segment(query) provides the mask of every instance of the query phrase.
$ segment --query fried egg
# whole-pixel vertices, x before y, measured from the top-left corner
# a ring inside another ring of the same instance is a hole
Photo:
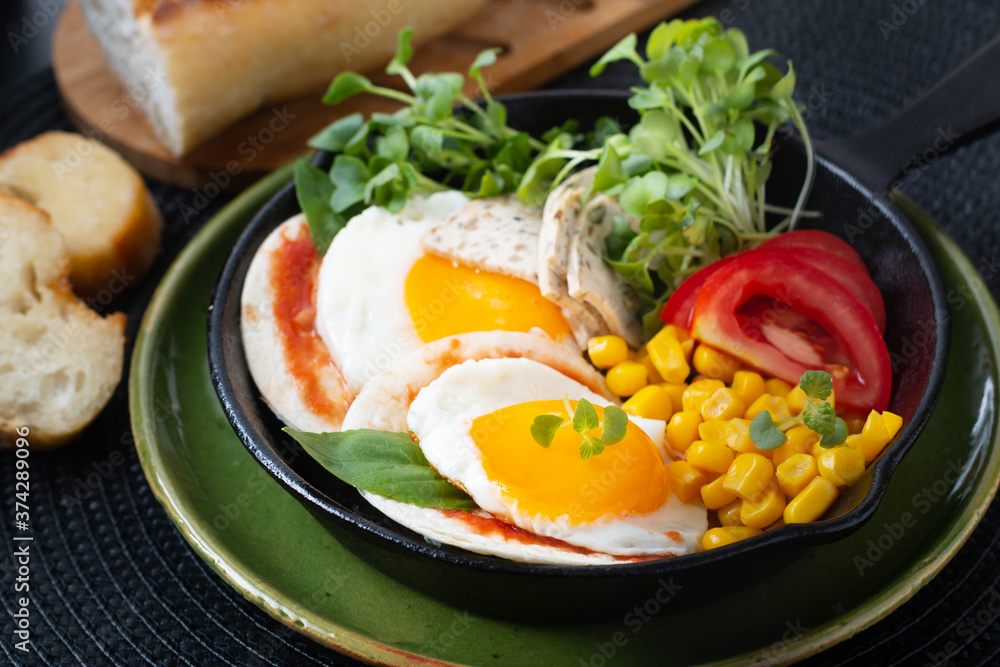
[[[537,333],[567,344],[577,344],[560,307],[542,296],[537,286],[537,227],[533,239],[523,241],[523,254],[531,255],[535,281],[518,269],[526,262],[516,253],[487,253],[490,247],[498,248],[509,236],[489,238],[485,229],[476,229],[477,216],[499,215],[498,210],[513,203],[472,201],[456,191],[411,197],[400,213],[373,206],[356,216],[335,237],[323,259],[318,281],[317,329],[353,395],[369,380],[389,367],[397,359],[425,343],[458,333],[496,329]],[[447,245],[448,253],[428,252],[421,240],[440,221],[465,209],[474,210],[463,242],[447,244],[448,236],[436,236],[435,250]],[[522,222],[514,217],[507,224],[515,233]],[[469,234],[483,242],[468,243]]]
[[[699,504],[684,504],[671,492],[665,465],[668,460],[663,443],[665,422],[633,418],[622,441],[583,461],[578,451],[582,437],[568,425],[561,428],[550,447],[541,447],[530,435],[530,426],[537,414],[566,414],[563,398],[570,400],[570,411],[584,397],[601,410],[612,402],[602,377],[578,353],[539,336],[497,331],[456,335],[427,344],[369,383],[358,397],[345,418],[344,429],[367,428],[411,432],[427,458],[443,477],[467,491],[481,509],[471,512],[416,507],[366,492],[362,494],[386,515],[435,542],[524,562],[575,565],[594,565],[672,556],[697,551],[707,526],[707,511]]]

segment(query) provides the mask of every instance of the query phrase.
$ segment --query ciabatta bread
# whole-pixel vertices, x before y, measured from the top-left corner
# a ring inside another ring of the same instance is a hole
[[[463,22],[485,4],[486,0],[192,0],[80,0],[88,26],[102,47],[106,60],[128,90],[142,92],[134,94],[166,148],[179,157],[226,126],[259,107],[321,88],[344,69],[362,72],[387,62],[394,52],[396,35],[404,27],[413,26],[417,43],[430,40]]]
[[[0,193],[0,444],[14,443],[18,429],[28,428],[28,439],[32,446],[52,446],[68,441],[94,419],[108,401],[119,382],[123,366],[125,315],[116,314],[103,318],[80,302],[72,292],[67,281],[69,263],[61,237],[49,222],[45,212],[14,196]]]
[[[71,262],[70,282],[78,295],[105,305],[122,291],[135,285],[159,252],[163,222],[160,214],[140,175],[115,152],[98,142],[76,134],[49,131],[17,146],[0,155],[0,189],[20,197],[44,210],[64,240]]]

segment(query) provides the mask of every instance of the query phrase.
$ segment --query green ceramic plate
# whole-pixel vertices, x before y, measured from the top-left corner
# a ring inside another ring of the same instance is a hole
[[[953,307],[953,339],[946,384],[930,423],[896,472],[877,514],[864,528],[841,542],[814,548],[773,575],[734,595],[680,610],[653,599],[619,621],[584,624],[530,624],[502,621],[450,607],[398,584],[349,553],[259,467],[232,432],[213,391],[206,361],[205,321],[210,292],[218,272],[239,233],[264,201],[290,177],[287,169],[275,173],[242,195],[205,226],[177,259],[156,292],[143,321],[133,357],[130,390],[132,424],[142,465],[155,494],[192,547],[231,585],[277,619],[324,644],[364,660],[400,664],[433,662],[502,665],[603,665],[613,656],[623,664],[745,663],[751,658],[780,662],[800,658],[837,643],[886,616],[940,571],[966,539],[994,496],[1000,472],[997,387],[1000,320],[990,294],[954,243],[912,204],[902,203],[935,256]],[[719,618],[739,621],[726,623],[725,642],[718,634]]]

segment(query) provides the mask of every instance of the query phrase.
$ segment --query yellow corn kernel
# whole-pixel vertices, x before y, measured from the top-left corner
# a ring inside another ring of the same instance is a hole
[[[687,387],[685,383],[677,384],[667,383],[665,382],[658,385],[661,386],[670,398],[672,407],[675,412],[682,410],[682,398],[683,392]]]
[[[810,455],[802,453],[792,455],[776,467],[775,477],[783,493],[790,498],[796,497],[819,473],[816,459]]]
[[[705,551],[735,543],[738,541],[734,534],[721,527],[709,529],[702,538],[702,547]]]
[[[732,388],[743,397],[747,404],[751,404],[765,393],[765,385],[762,376],[755,372],[749,371],[737,371],[734,375],[732,383]]]
[[[623,338],[613,335],[606,335],[589,338],[587,346],[589,358],[592,364],[600,369],[607,369],[628,359],[629,353],[627,343]]]
[[[853,435],[848,435],[843,444],[843,446],[848,447],[853,449],[857,449],[860,441],[860,434],[851,434]]]
[[[659,385],[648,385],[640,389],[624,402],[622,406],[626,413],[641,417],[665,421],[669,420],[673,412],[670,398]]]
[[[746,539],[761,534],[761,530],[757,528],[752,528],[748,526],[727,526],[724,528],[739,540]]]
[[[662,382],[663,380],[648,354],[644,345],[635,356],[634,360],[646,367],[647,371],[648,384],[657,384]]]
[[[888,442],[890,438],[882,417],[879,413],[873,410],[868,416],[857,443],[856,450],[860,452],[864,455],[865,462],[870,462],[879,454]]]
[[[709,421],[703,421],[698,428],[698,439],[709,442],[726,444],[730,431],[729,422],[717,420],[711,420]]]
[[[700,411],[705,420],[727,420],[742,417],[746,410],[747,405],[742,397],[731,388],[723,387],[715,391],[702,405]]]
[[[690,373],[690,367],[678,336],[679,329],[671,325],[666,325],[646,344],[646,350],[653,364],[663,379],[670,383],[681,383],[685,381]]]
[[[790,408],[794,414],[801,413],[809,401],[808,397],[798,384],[787,394],[786,399]]]
[[[734,460],[733,452],[726,445],[696,440],[688,448],[685,453],[686,460],[694,466],[705,471],[720,474],[725,473]]]
[[[817,459],[818,468],[821,476],[837,486],[849,486],[855,482],[865,470],[865,457],[859,450],[841,446],[826,449]]]
[[[740,516],[742,523],[749,527],[763,529],[781,518],[786,505],[785,496],[775,482],[771,480],[766,485],[753,499],[744,499],[741,509]]]
[[[742,418],[736,418],[728,421],[728,431],[726,440],[726,444],[737,453],[756,453],[771,458],[771,451],[761,450],[756,447],[749,435],[749,421]]]
[[[742,499],[737,499],[720,508],[717,512],[720,524],[727,527],[743,526],[740,516],[740,512],[742,507]]]
[[[724,488],[738,495],[745,500],[754,498],[761,492],[772,479],[774,474],[774,467],[771,461],[763,455],[755,453],[744,453],[736,456],[725,475]]]
[[[813,446],[820,441],[821,436],[805,426],[796,426],[786,432],[786,440],[784,444],[773,451],[772,459],[775,465],[779,465],[793,455],[798,454],[811,454],[813,450]]]
[[[700,411],[702,404],[716,391],[725,387],[722,381],[714,379],[700,379],[692,382],[682,394],[682,405],[684,410],[689,411]]]
[[[689,503],[700,500],[700,488],[709,482],[709,477],[686,461],[674,461],[667,466],[672,491],[682,502]]]
[[[779,378],[771,378],[765,381],[765,392],[774,396],[785,398],[792,389],[792,385],[788,382]]]
[[[786,506],[783,513],[783,519],[786,524],[813,522],[825,513],[838,495],[837,487],[822,477],[814,477]]]
[[[903,421],[902,417],[888,411],[884,411],[881,415],[890,441],[893,439],[902,426]]]
[[[717,510],[727,505],[738,498],[737,496],[723,487],[722,484],[725,476],[721,476],[701,487],[700,491],[702,499],[707,509],[712,510]]]
[[[740,362],[730,355],[726,353],[703,344],[699,344],[694,350],[692,364],[697,371],[709,378],[718,379],[727,384],[732,383],[735,372],[739,369]]]
[[[792,416],[787,402],[784,397],[780,397],[767,393],[765,393],[755,400],[746,411],[744,415],[746,419],[751,420],[763,411],[767,411],[771,414],[772,420],[778,421],[787,417]]]
[[[664,328],[670,330],[670,332],[679,342],[686,361],[690,364],[692,360],[692,356],[696,341],[690,337],[689,332],[684,329],[668,323]]]
[[[681,411],[673,414],[667,424],[665,435],[668,443],[677,453],[683,453],[697,438],[699,425],[703,422],[699,412]]]
[[[618,396],[631,396],[639,390],[647,385],[647,371],[643,365],[632,361],[624,361],[617,364],[607,371],[606,381],[609,389]]]

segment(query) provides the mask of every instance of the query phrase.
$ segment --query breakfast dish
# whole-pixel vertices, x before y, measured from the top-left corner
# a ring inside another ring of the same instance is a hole
[[[462,2],[443,0],[411,2],[396,0],[373,4],[323,0],[286,0],[280,3],[262,0],[188,2],[183,0],[82,0],[81,5],[88,27],[100,44],[109,65],[122,82],[142,108],[163,145],[176,156],[184,155],[215,133],[262,105],[275,103],[322,87],[338,72],[348,67],[365,70],[383,63],[390,57],[398,26],[415,25],[424,42],[462,23],[485,4],[485,0]]]
[[[585,135],[570,120],[536,138],[507,126],[505,107],[489,95],[480,70],[495,61],[496,50],[481,52],[469,70],[486,100],[481,107],[464,96],[457,73],[413,76],[408,69],[411,31],[404,30],[387,72],[401,75],[414,95],[379,87],[354,72],[338,74],[325,98],[333,104],[364,91],[409,103],[394,115],[346,116],[312,140],[335,155],[328,173],[304,161],[296,164],[296,192],[321,264],[314,284],[286,297],[287,286],[271,280],[276,312],[314,329],[324,345],[299,346],[280,336],[278,364],[316,353],[314,366],[341,377],[334,403],[347,408],[337,431],[310,432],[281,412],[290,433],[314,459],[388,515],[430,541],[535,564],[602,564],[672,557],[725,546],[786,525],[817,522],[862,476],[909,419],[888,410],[892,384],[882,294],[851,245],[826,231],[795,230],[815,169],[808,136],[792,94],[795,75],[761,63],[771,52],[749,53],[742,34],[709,19],[663,24],[651,33],[648,63],[639,58],[633,35],[615,46],[593,69],[623,58],[637,63],[650,88],[635,90],[631,103],[642,111],[631,129],[605,116]],[[806,140],[803,184],[793,207],[776,207],[765,200],[773,132],[790,118]],[[603,372],[602,393],[531,357],[539,348],[558,351]],[[256,382],[272,406],[296,388]],[[762,140],[753,120],[769,122]]]
[[[623,627],[621,618],[583,623],[510,623],[451,606],[394,581],[350,552],[279,485],[267,478],[230,428],[214,394],[205,357],[204,306],[226,252],[262,204],[289,178],[288,169],[246,194],[207,225],[179,257],[140,326],[130,387],[139,458],[154,492],[195,552],[242,595],[296,632],[362,660],[401,665],[418,658],[443,663],[508,665],[590,659],[598,643],[606,643]],[[662,660],[665,651],[687,663],[799,659],[842,641],[895,610],[941,570],[972,530],[987,505],[997,478],[998,451],[993,442],[996,416],[979,398],[997,381],[992,368],[979,362],[981,353],[996,356],[995,308],[971,265],[931,221],[915,217],[950,290],[967,284],[975,300],[956,312],[953,363],[937,411],[900,468],[873,519],[856,534],[830,545],[808,549],[804,557],[787,562],[770,576],[733,578],[725,600],[696,599],[694,609],[670,606],[641,627],[616,653],[618,661],[640,664]],[[910,498],[940,479],[942,461],[952,461],[962,474],[964,492],[940,498],[907,534],[907,543],[889,550],[859,579],[853,559],[884,534],[883,524],[898,521],[901,513],[914,510]],[[742,612],[742,631],[723,642],[704,642],[704,618]],[[219,508],[247,489],[247,479],[261,480],[260,491],[227,530],[220,530]],[[156,421],[157,405],[176,396],[181,421]],[[782,640],[791,607],[802,622],[803,634]],[[162,349],[177,350],[177,355],[164,359]],[[808,582],[810,595],[802,596],[803,582]],[[397,629],[388,638],[386,625]],[[763,595],[771,604],[758,604]]]
[[[107,403],[119,381],[123,369],[125,316],[121,313],[100,317],[73,294],[68,281],[70,261],[61,237],[45,212],[18,198],[0,192],[0,445],[13,445],[17,438],[29,435],[32,446],[49,447],[68,442],[89,424]]]

